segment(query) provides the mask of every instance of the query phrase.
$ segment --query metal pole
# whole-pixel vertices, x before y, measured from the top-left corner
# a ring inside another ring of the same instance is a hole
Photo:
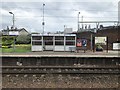
[[[93,39],[93,35],[91,31],[91,52],[93,49],[93,41],[92,43]]]
[[[43,23],[42,21],[43,29],[43,35],[44,33],[44,24],[45,26],[44,18],[44,8],[45,4],[43,4]]]
[[[15,52],[15,48],[16,36],[14,37],[14,41],[13,48]]]
[[[15,27],[15,15],[13,13],[13,30]]]
[[[64,25],[64,33],[65,31],[66,25]]]
[[[80,12],[78,12],[78,32],[80,27],[79,24],[79,16]]]
[[[108,53],[108,36],[107,39],[107,48],[106,52]]]
[[[13,13],[13,29],[15,29],[15,15]],[[14,45],[13,48],[14,46],[14,50],[15,52],[15,48],[16,36],[14,38]]]
[[[82,28],[83,29],[84,28],[83,23],[82,22]],[[82,21],[83,22],[83,15],[82,17]]]
[[[15,19],[15,16],[13,12],[8,12],[13,15],[13,30],[15,27],[15,21],[14,23]],[[14,37],[14,41],[13,46],[14,52],[15,50],[15,45],[16,37]]]
[[[68,26],[64,25],[64,33],[65,35],[65,30],[67,27]]]
[[[13,20],[12,18],[13,22],[13,30],[15,26],[15,16],[13,12],[8,12],[13,15]]]
[[[66,25],[64,25],[64,52],[66,51],[66,47],[65,49],[66,45],[65,42],[66,44],[66,40],[65,31]]]

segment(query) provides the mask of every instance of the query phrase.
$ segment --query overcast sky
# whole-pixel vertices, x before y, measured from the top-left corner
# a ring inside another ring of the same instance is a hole
[[[30,32],[37,32],[41,33],[43,30],[42,24],[43,18],[43,3],[45,4],[44,8],[45,32],[50,32],[63,31],[64,29],[64,25],[69,28],[73,28],[74,31],[78,30],[77,29],[78,16],[78,12],[80,12],[79,19],[80,22],[82,19],[81,17],[83,16],[83,21],[117,21],[118,19],[118,1],[120,0],[19,0],[21,1],[15,0],[2,0],[2,2],[0,2],[0,16],[2,21],[0,21],[1,26],[0,29],[4,29],[8,26],[10,27],[12,24],[12,16],[13,15],[9,14],[9,11],[13,12],[15,15],[15,27],[20,28],[24,28],[28,30]],[[110,23],[109,25],[111,25]]]

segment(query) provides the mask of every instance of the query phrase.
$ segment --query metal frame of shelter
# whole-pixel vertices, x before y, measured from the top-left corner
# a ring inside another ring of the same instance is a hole
[[[71,48],[76,48],[76,35],[74,34],[33,34],[31,38],[31,47],[32,51],[71,51]]]

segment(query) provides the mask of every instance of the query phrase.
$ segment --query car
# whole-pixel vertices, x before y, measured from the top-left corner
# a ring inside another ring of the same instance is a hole
[[[103,51],[103,50],[102,46],[98,45],[97,44],[96,51]]]

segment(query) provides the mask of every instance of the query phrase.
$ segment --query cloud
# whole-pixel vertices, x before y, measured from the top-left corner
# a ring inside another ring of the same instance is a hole
[[[20,1],[16,0],[2,0],[2,2],[66,2],[64,1],[69,2],[83,2],[83,0],[18,0]],[[84,0],[84,2],[118,2],[120,0],[113,0],[115,1],[111,0]]]
[[[103,0],[99,1],[93,0],[84,0],[84,2],[80,0],[65,0],[67,1],[61,0],[31,0],[29,3],[28,0],[20,0],[20,2],[13,0],[11,1],[5,0],[0,3],[2,3],[2,7],[0,7],[0,9],[2,13],[2,27],[1,29],[8,27],[6,26],[11,26],[12,22],[12,16],[7,12],[11,11],[14,12],[15,16],[15,23],[16,27],[21,28],[25,27],[28,31],[41,32],[43,31],[43,25],[42,27],[43,17],[43,3],[45,3],[44,11],[45,21],[45,30],[46,32],[50,32],[63,31],[65,25],[72,28],[76,31],[77,29],[78,13],[80,10],[80,15],[79,19],[81,20],[82,19],[81,17],[83,16],[83,20],[88,21],[88,20],[91,21],[110,20],[117,20],[117,5],[119,0]]]

